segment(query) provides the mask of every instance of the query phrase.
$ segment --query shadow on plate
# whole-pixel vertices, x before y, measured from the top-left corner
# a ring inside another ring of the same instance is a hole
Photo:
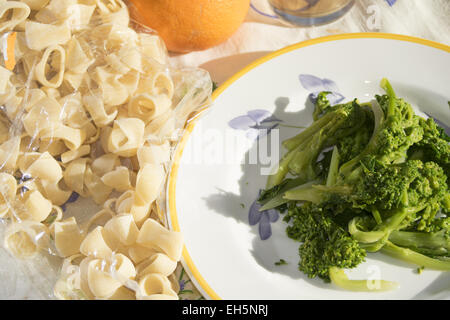
[[[259,190],[264,188],[267,176],[261,176],[261,164],[250,164],[250,155],[257,151],[259,145],[268,143],[268,154],[271,153],[269,142],[270,135],[259,137],[260,143],[257,138],[251,147],[246,153],[241,162],[242,175],[238,182],[240,191],[238,194],[218,189],[216,194],[203,199],[210,209],[227,217],[235,219],[239,223],[248,226],[253,236],[250,253],[258,264],[270,272],[283,274],[294,279],[302,279],[317,287],[330,288],[330,285],[319,279],[311,279],[298,270],[298,243],[287,237],[285,230],[287,225],[282,219],[282,213],[276,222],[271,223],[272,236],[265,240],[261,240],[258,225],[250,226],[248,216],[249,210],[253,202],[258,196]],[[312,120],[313,105],[308,99],[303,106],[295,106],[298,111],[292,112],[285,111],[290,102],[288,97],[279,97],[274,101],[275,109],[272,116],[286,124],[301,126],[307,126]],[[300,129],[296,128],[280,127],[278,144],[281,145],[281,141],[296,134]],[[287,265],[275,265],[281,259],[288,261]],[[277,153],[274,157],[277,162],[280,157]],[[279,152],[283,151],[280,145]]]
[[[411,299],[418,300],[436,300],[441,299],[448,300],[450,296],[450,274],[447,272],[442,272],[442,274],[431,283],[418,294]]]
[[[431,300],[438,299],[449,299],[450,295],[450,272],[443,272],[425,288],[419,293],[410,299],[422,300],[427,299]],[[372,260],[379,261],[391,265],[404,268],[406,270],[403,272],[408,272],[415,273],[417,277],[421,277],[421,275],[417,273],[418,266],[392,257],[382,252],[375,253],[371,253],[367,256]],[[422,272],[427,272],[427,268]]]

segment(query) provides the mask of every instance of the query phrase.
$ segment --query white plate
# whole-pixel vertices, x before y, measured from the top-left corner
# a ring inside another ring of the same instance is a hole
[[[345,97],[345,101],[355,98],[365,101],[372,99],[376,93],[383,93],[378,84],[384,76],[389,79],[399,97],[403,97],[419,111],[427,113],[450,126],[449,96],[450,70],[450,50],[447,46],[416,38],[385,34],[348,34],[307,41],[275,52],[255,62],[231,78],[214,92],[214,104],[207,113],[189,126],[178,147],[169,180],[168,195],[169,218],[172,229],[183,232],[185,240],[182,263],[193,281],[206,298],[217,299],[450,299],[450,274],[427,270],[419,275],[416,267],[378,253],[369,255],[365,263],[348,273],[351,278],[392,280],[401,284],[398,290],[380,293],[357,293],[342,290],[319,279],[309,279],[297,269],[298,259],[298,244],[285,235],[286,224],[281,218],[270,224],[272,236],[265,240],[260,240],[259,225],[249,225],[248,210],[266,183],[263,169],[267,170],[269,163],[277,162],[283,150],[273,150],[272,158],[260,156],[257,165],[247,157],[255,150],[258,140],[262,146],[272,139],[277,142],[294,135],[300,130],[285,125],[309,125],[312,120],[312,106],[307,97],[313,92],[328,89],[336,92],[335,98]],[[246,129],[255,123],[262,126],[277,125],[269,136],[258,130]],[[289,264],[280,266],[274,264],[282,258]],[[261,155],[267,154],[262,148]],[[253,140],[258,133],[259,139]]]

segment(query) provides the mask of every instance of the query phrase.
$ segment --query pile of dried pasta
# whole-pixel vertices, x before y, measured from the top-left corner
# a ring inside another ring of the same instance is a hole
[[[165,219],[157,200],[162,192],[173,146],[189,115],[208,100],[211,89],[211,82],[206,72],[199,70],[171,70],[167,64],[167,55],[161,39],[150,32],[131,28],[127,6],[120,0],[34,0],[12,1],[0,0],[0,219],[7,227],[3,245],[16,257],[29,258],[43,252],[64,258],[59,279],[54,288],[54,297],[61,299],[178,299],[177,286],[173,273],[180,258],[183,242],[180,234],[167,229]],[[93,199],[99,211],[90,213],[82,224],[75,215],[67,216],[63,208],[73,195]]]

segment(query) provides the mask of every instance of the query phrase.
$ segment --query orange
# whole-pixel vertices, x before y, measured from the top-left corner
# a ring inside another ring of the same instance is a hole
[[[244,20],[249,8],[250,0],[129,0],[130,4],[130,11],[132,18],[158,32],[169,50],[173,52],[186,52],[202,50],[212,47],[221,43],[228,39],[238,28]]]

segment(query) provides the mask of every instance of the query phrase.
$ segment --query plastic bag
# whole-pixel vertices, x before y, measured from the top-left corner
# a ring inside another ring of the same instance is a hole
[[[166,228],[163,202],[165,181],[173,150],[186,122],[195,112],[208,105],[212,86],[208,73],[200,69],[174,69],[170,67],[166,50],[160,38],[150,30],[131,22],[126,5],[121,0],[0,1],[0,13],[5,17],[0,24],[1,40],[0,81],[0,234],[3,246],[0,250],[1,263],[0,270],[0,298],[117,299],[177,299],[178,284],[173,275],[181,254],[182,236]],[[20,282],[23,273],[27,281]]]

